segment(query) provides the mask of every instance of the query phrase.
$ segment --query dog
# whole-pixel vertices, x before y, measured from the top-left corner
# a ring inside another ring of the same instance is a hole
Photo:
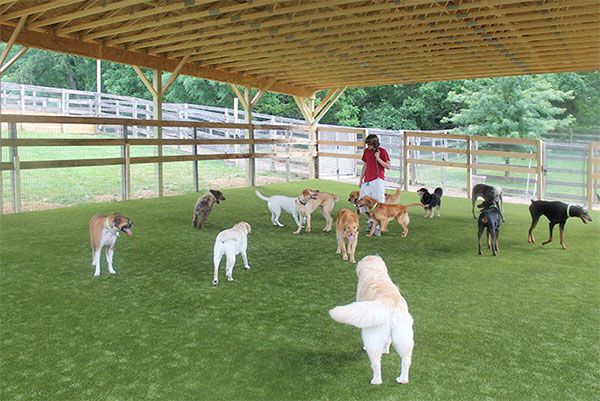
[[[285,226],[278,221],[282,210],[292,215],[292,216],[298,227],[298,233],[302,226],[300,216],[296,201],[298,197],[290,197],[279,195],[268,197],[264,196],[256,189],[255,194],[261,199],[267,201],[267,205],[271,213],[271,218],[272,224],[281,227]]]
[[[333,218],[332,213],[335,206],[335,202],[339,201],[339,197],[337,195],[310,189],[304,189],[300,195],[295,200],[297,208],[299,212],[301,223],[306,221],[305,232],[311,232],[311,214],[317,209],[319,209],[326,222],[326,224],[323,230],[327,232],[331,231],[333,224]],[[302,228],[301,224],[293,234],[298,234]]]
[[[350,259],[350,262],[356,263],[355,256],[355,252],[358,240],[359,230],[359,221],[358,214],[346,208],[342,208],[337,215],[336,226],[337,249],[336,253],[341,253],[344,261]],[[348,245],[346,249],[345,241],[348,240]]]
[[[502,223],[502,215],[496,204],[492,199],[488,201],[485,201],[478,206],[481,210],[478,220],[478,254],[482,256],[481,244],[480,242],[483,231],[487,228],[487,236],[488,248],[491,248],[493,256],[497,256],[499,249],[499,230]]]
[[[586,209],[581,206],[573,205],[558,201],[538,201],[532,200],[529,209],[532,220],[528,235],[528,243],[535,243],[535,239],[533,235],[533,231],[542,215],[549,219],[549,240],[542,242],[543,246],[553,241],[553,229],[556,224],[559,224],[560,234],[560,243],[563,249],[567,249],[564,240],[564,229],[566,222],[569,217],[579,217],[585,225],[593,220]]]
[[[438,210],[437,211],[437,216],[440,217],[441,199],[443,195],[443,191],[441,187],[436,187],[433,193],[429,193],[429,191],[425,188],[420,188],[417,192],[420,198],[421,203],[422,203],[426,213],[424,217],[433,218],[434,216],[434,211]]]
[[[236,255],[241,254],[244,264],[244,269],[250,269],[251,267],[248,262],[247,251],[247,236],[251,231],[251,226],[246,222],[239,222],[230,229],[222,230],[217,236],[215,242],[213,255],[214,271],[213,285],[218,286],[218,274],[220,262],[223,256],[226,255],[226,276],[229,282],[234,280],[232,276]]]
[[[397,188],[395,192],[392,194],[385,194],[385,203],[388,204],[395,204],[399,202],[400,197],[401,193],[400,188]],[[361,213],[360,207],[356,206],[356,202],[358,201],[360,195],[360,191],[352,191],[349,195],[348,201],[354,205],[357,212],[357,213]]]
[[[222,201],[226,200],[222,192],[218,190],[214,190],[210,189],[208,193],[198,199],[195,205],[194,210],[192,222],[192,226],[195,228],[200,229],[204,226],[212,209],[215,202],[218,204]]]
[[[370,197],[366,196],[356,202],[359,207],[366,207],[371,217],[378,221],[381,228],[381,232],[387,232],[387,226],[390,220],[395,220],[402,226],[403,230],[402,237],[406,237],[409,231],[407,226],[410,222],[408,211],[409,208],[415,206],[422,206],[421,203],[412,203],[408,205],[390,204],[380,203]],[[377,224],[372,224],[370,232],[366,235],[369,237],[373,235],[376,229]]]
[[[382,258],[378,256],[371,255],[363,258],[358,264],[356,270],[358,278],[358,284],[356,302],[347,305],[335,307],[328,312],[331,318],[338,322],[347,324],[360,328],[364,347],[369,357],[373,373],[371,384],[381,384],[381,355],[389,352],[389,347],[392,342],[396,351],[401,356],[401,369],[400,374],[396,379],[397,383],[405,384],[409,382],[409,373],[414,345],[413,319],[409,312],[407,303],[400,293],[399,289],[390,279],[387,268]]]
[[[489,185],[483,184],[477,184],[473,186],[472,191],[471,197],[472,203],[472,212],[474,219],[477,219],[474,212],[475,206],[476,201],[478,197],[482,197],[486,201],[494,201],[502,215],[502,220],[504,223],[503,210],[503,190],[499,187],[494,187]]]
[[[123,232],[129,236],[133,235],[132,226],[133,228],[133,221],[117,212],[109,216],[98,214],[91,217],[90,222],[90,240],[92,251],[92,264],[95,268],[94,276],[100,276],[100,252],[104,248],[108,266],[108,270],[110,274],[117,274],[113,267],[113,261],[114,247],[120,233]]]

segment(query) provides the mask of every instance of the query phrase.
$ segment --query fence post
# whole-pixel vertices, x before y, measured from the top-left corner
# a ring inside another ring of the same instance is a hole
[[[14,168],[11,172],[11,188],[12,194],[13,212],[18,214],[21,210],[21,191],[20,168],[20,161],[18,151],[18,147],[15,145],[11,145],[9,148],[9,159],[13,162]],[[17,139],[17,128],[16,123],[9,123],[9,133],[11,139]]]
[[[3,157],[2,144],[1,146],[2,141],[1,128],[0,130],[0,215],[5,213],[4,212],[4,190],[3,171],[2,167]]]
[[[544,144],[542,140],[537,140],[537,179],[538,183],[537,194],[537,199],[540,200],[543,198],[543,194],[545,189],[544,180],[544,174],[543,155],[544,157],[543,146]]]
[[[466,187],[467,198],[471,198],[471,190],[472,184],[471,186],[472,178],[472,154],[471,150],[472,142],[470,137],[467,137],[466,141],[467,149],[467,178],[466,176],[467,182],[467,189]]]
[[[408,168],[408,155],[409,157],[408,145],[409,141],[408,140],[408,136],[406,131],[404,131],[403,134],[403,147],[402,151],[403,157],[402,164],[403,162],[403,185],[404,191],[408,191],[408,175],[409,177]]]
[[[199,186],[198,165],[198,160],[194,158],[193,163],[193,178],[194,190],[195,192],[199,192]],[[193,154],[194,156],[198,156],[197,144],[192,145]],[[197,127],[193,127],[193,138],[197,140]]]
[[[589,142],[588,145],[588,152],[587,175],[587,202],[588,210],[592,211],[593,203],[594,181],[594,165],[593,160],[594,152],[593,143]]]
[[[286,182],[290,182],[290,153],[291,149],[290,138],[291,134],[290,131],[286,129],[285,131],[286,141],[286,149],[287,153],[286,162]]]
[[[123,124],[122,128],[123,132],[123,137],[124,143],[121,150],[121,155],[123,159],[122,169],[121,173],[122,183],[122,200],[130,200],[130,192],[131,188],[130,183],[130,149],[128,141],[128,133],[127,126]]]

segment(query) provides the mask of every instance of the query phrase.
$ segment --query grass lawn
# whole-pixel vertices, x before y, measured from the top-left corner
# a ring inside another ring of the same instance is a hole
[[[566,227],[567,252],[556,241],[542,248],[540,242],[548,237],[545,219],[536,230],[538,244],[526,243],[530,216],[525,205],[506,205],[506,224],[501,228],[499,257],[477,255],[476,228],[467,199],[443,198],[442,217],[427,221],[420,209],[412,208],[409,237],[400,238],[401,227],[390,222],[390,232],[379,238],[359,238],[357,258],[376,252],[384,258],[415,319],[415,347],[409,385],[395,384],[400,358],[394,353],[383,357],[383,385],[370,386],[370,366],[357,329],[334,322],[326,313],[330,308],[353,301],[356,287],[354,267],[336,254],[335,234],[321,232],[324,222],[317,212],[313,219],[314,233],[293,235],[293,221],[289,215],[281,216],[286,228],[272,227],[266,203],[255,196],[250,188],[224,190],[227,200],[214,208],[207,227],[201,231],[191,228],[191,217],[196,195],[88,205],[1,217],[0,250],[0,391],[1,400],[530,400],[600,400],[600,246],[599,213],[588,226],[571,218]],[[120,237],[115,254],[116,276],[108,275],[102,258],[102,276],[93,278],[88,235],[88,219],[95,212],[109,213],[117,210],[135,220],[134,237]],[[242,270],[239,256],[234,271],[235,282],[227,282],[222,270],[218,289],[212,287],[212,249],[216,233],[244,219],[253,226],[249,241],[250,270]],[[306,186],[337,193],[341,199],[336,208],[349,207],[346,198],[353,186],[324,181],[270,185],[261,188],[262,193],[295,195]],[[402,204],[417,200],[414,194],[402,194]]]

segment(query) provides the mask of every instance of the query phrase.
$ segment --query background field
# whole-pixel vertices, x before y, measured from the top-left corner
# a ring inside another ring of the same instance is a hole
[[[357,258],[376,252],[384,258],[415,319],[415,349],[409,385],[397,385],[399,359],[396,353],[383,357],[383,386],[371,386],[369,360],[361,348],[359,330],[333,322],[327,315],[328,308],[353,301],[356,285],[354,266],[335,255],[335,235],[321,232],[324,221],[317,213],[313,220],[314,233],[294,235],[291,216],[281,218],[286,228],[271,227],[266,203],[255,196],[250,188],[225,190],[226,202],[215,207],[205,231],[191,229],[191,214],[197,194],[80,206],[71,208],[1,216],[0,265],[0,399],[11,400],[535,400],[596,400],[600,398],[600,337],[599,214],[587,225],[570,218],[566,231],[567,252],[556,241],[542,248],[540,242],[548,237],[545,219],[536,230],[538,244],[526,243],[529,216],[526,205],[506,205],[506,222],[500,234],[500,256],[477,256],[476,228],[467,199],[444,197],[441,219],[425,220],[420,209],[411,209],[410,236],[402,239],[400,226],[390,223],[390,232],[379,238],[359,238]],[[119,238],[115,255],[116,276],[107,275],[103,258],[101,278],[93,278],[87,226],[92,213],[118,211],[135,220],[134,237]],[[212,288],[212,249],[216,233],[242,220],[252,224],[249,246],[250,271],[243,270],[238,259],[231,284],[221,275],[221,286]],[[324,181],[307,181],[261,187],[264,195],[285,194],[292,196],[306,186],[337,193],[341,199],[336,209],[349,206],[345,198],[353,186]],[[402,194],[402,204],[416,201],[415,194]]]

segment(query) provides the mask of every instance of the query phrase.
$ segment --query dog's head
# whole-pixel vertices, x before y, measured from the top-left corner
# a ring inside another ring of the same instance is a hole
[[[248,234],[251,232],[251,228],[250,224],[244,221],[241,222],[236,224],[234,227],[235,228],[239,230]]]
[[[386,274],[388,273],[387,267],[385,263],[381,257],[377,255],[369,255],[366,256],[358,262],[356,269],[357,276],[360,277],[373,271],[382,272]]]
[[[318,191],[314,191],[310,189],[306,188],[300,193],[299,197],[302,202],[305,203],[312,199],[313,200],[317,199],[318,197]]]
[[[354,204],[358,201],[360,193],[358,192],[360,191],[353,191],[349,193],[348,201]]]
[[[490,200],[485,200],[477,206],[479,208],[483,210],[488,209],[492,207],[497,207],[496,201],[493,199],[488,199]]]
[[[215,200],[218,205],[219,204],[221,200],[222,201],[226,200],[222,192],[218,190],[212,190],[212,189],[208,191],[215,197]]]
[[[129,236],[132,236],[133,234],[132,228],[134,224],[130,219],[125,216],[124,216],[118,212],[117,212],[112,215],[113,223],[114,227],[123,232]]]
[[[424,195],[429,195],[429,191],[425,188],[420,188],[420,189],[416,191],[420,198],[423,198]]]
[[[356,201],[356,206],[360,207],[364,206],[368,209],[370,209],[376,205],[377,201],[374,199],[368,196],[364,196],[364,197]]]
[[[359,235],[359,224],[356,222],[351,222],[344,227],[344,236],[347,237],[349,242],[355,242]]]
[[[585,225],[589,222],[587,221],[593,221],[587,210],[584,207],[576,205],[572,205],[569,210],[569,217],[579,217]]]

